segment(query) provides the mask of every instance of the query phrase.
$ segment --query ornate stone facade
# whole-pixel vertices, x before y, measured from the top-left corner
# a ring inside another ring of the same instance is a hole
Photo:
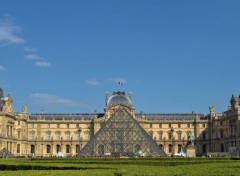
[[[194,136],[194,144],[198,155],[210,152],[228,152],[230,147],[239,147],[240,141],[240,98],[232,96],[228,110],[222,113],[215,113],[214,107],[209,108],[210,113],[207,115],[193,113],[187,114],[156,114],[136,113],[132,101],[132,95],[126,96],[124,92],[114,92],[113,96],[106,95],[106,105],[103,113],[80,114],[50,114],[42,113],[29,115],[25,106],[22,108],[22,112],[18,113],[14,112],[12,108],[12,99],[10,95],[4,98],[2,89],[0,89],[0,151],[5,148],[16,156],[54,156],[60,151],[66,156],[77,156],[84,147],[89,141],[108,120],[119,106],[124,106],[127,111],[163,150],[166,154],[171,155],[178,152],[182,149],[185,150],[188,143],[188,134],[191,132]]]

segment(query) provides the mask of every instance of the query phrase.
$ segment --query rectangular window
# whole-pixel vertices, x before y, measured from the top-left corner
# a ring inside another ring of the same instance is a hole
[[[60,140],[60,133],[56,133],[56,139],[59,140]]]
[[[46,134],[46,138],[47,140],[51,140],[51,136],[50,132],[47,132]]]
[[[223,138],[224,137],[223,132],[223,130],[221,130],[220,133],[220,138]]]
[[[76,124],[76,128],[79,128],[79,124]]]
[[[178,133],[178,140],[181,140],[181,133]]]
[[[168,135],[170,141],[172,138],[172,133],[170,133]]]
[[[70,140],[70,133],[68,131],[66,134],[66,140]]]
[[[152,124],[150,124],[150,128],[152,128]]]
[[[34,140],[35,138],[35,132],[31,132],[31,140]]]
[[[57,128],[60,128],[60,124],[57,124]]]
[[[181,124],[179,122],[178,127],[179,128],[181,128]]]
[[[162,140],[162,132],[160,132],[159,135],[159,140]]]
[[[188,122],[187,127],[190,128],[190,124]]]
[[[18,125],[20,125],[20,121],[18,121]]]
[[[75,133],[75,140],[79,140],[79,133]]]
[[[17,135],[19,140],[21,136],[19,135],[21,134],[20,131],[17,131]]]
[[[202,127],[205,128],[205,123],[204,124],[203,122]]]
[[[169,128],[171,128],[171,124],[169,124]]]
[[[84,138],[85,140],[89,140],[90,139],[90,135],[88,131],[84,132]]]
[[[69,124],[66,124],[67,128],[69,128]]]
[[[159,128],[162,128],[162,124],[159,124]]]

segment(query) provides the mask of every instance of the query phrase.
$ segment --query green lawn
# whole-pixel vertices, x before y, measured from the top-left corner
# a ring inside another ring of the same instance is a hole
[[[0,175],[3,176],[13,176],[43,176],[55,176],[64,175],[69,176],[104,175],[116,176],[125,175],[142,176],[146,175],[159,176],[206,176],[240,176],[240,160],[236,159],[226,158],[156,158],[148,159],[144,158],[140,159],[134,159],[122,158],[112,159],[108,158],[94,159],[85,158],[81,159],[73,158],[69,159],[65,158],[61,159],[35,159],[11,158],[7,159],[0,159]]]

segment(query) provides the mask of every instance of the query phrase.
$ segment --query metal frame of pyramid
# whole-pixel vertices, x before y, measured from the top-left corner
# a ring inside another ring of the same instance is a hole
[[[125,107],[120,105],[115,111],[112,115],[102,126],[99,130],[90,140],[78,154],[80,156],[87,156],[91,157],[98,156],[113,156],[118,157],[125,156],[129,157],[140,156],[159,156],[163,157],[167,156],[166,154],[151,137],[140,125],[128,112]]]
[[[0,158],[13,158],[14,157],[12,153],[10,152],[5,148],[3,148],[0,152]]]

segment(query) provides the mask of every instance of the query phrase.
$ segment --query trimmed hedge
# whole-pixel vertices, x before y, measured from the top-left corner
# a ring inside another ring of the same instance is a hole
[[[64,167],[48,166],[43,166],[27,165],[8,165],[0,164],[0,170],[3,171],[8,171],[25,170],[85,170],[102,169],[106,170],[107,169],[116,169],[114,168],[107,168],[99,167],[95,168],[89,167]]]

